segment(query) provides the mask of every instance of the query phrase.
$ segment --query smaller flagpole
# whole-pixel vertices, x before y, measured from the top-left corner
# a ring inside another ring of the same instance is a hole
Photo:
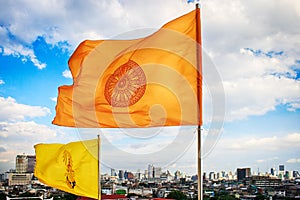
[[[101,169],[100,154],[101,152],[100,151],[101,139],[100,141],[100,136],[99,134],[97,135],[98,141],[98,200],[101,200],[101,172],[100,168]]]

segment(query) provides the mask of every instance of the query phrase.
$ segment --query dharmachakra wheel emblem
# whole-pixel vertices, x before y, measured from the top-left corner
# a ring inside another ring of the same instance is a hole
[[[146,87],[146,83],[147,83],[145,74],[143,70],[135,61],[129,60],[128,62],[122,65],[114,71],[114,72],[108,79],[106,83],[104,93],[105,97],[109,104],[115,107],[127,107],[133,105],[139,101],[145,93]]]

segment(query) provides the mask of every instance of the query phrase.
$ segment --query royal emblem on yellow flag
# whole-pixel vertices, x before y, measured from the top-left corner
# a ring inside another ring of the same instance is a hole
[[[197,45],[200,49],[202,45],[196,42],[196,11],[192,11],[166,24],[156,32],[146,37],[133,40],[99,40],[95,41],[87,40],[81,43],[70,58],[69,65],[73,80],[73,85],[59,87],[55,118],[52,124],[74,127],[128,127],[132,128],[143,127],[165,126],[202,125],[201,96],[202,77],[197,68]]]
[[[66,144],[41,144],[35,145],[36,159],[36,163],[34,175],[43,183],[49,186],[74,194],[81,196],[84,196],[96,199],[98,198],[98,140],[85,140],[87,141],[74,142]]]
[[[76,185],[75,177],[75,173],[73,169],[72,170],[73,166],[73,163],[71,153],[69,151],[65,150],[63,153],[63,159],[65,163],[66,168],[66,172],[65,174],[66,178],[66,182],[69,187],[73,189]]]

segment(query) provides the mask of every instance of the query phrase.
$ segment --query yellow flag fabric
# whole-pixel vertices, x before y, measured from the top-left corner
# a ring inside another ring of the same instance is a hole
[[[87,141],[74,142],[66,144],[39,144],[35,145],[36,158],[36,162],[34,174],[39,180],[41,182],[47,185],[61,190],[70,193],[91,198],[98,199],[98,140],[85,140]]]
[[[147,37],[133,40],[87,40],[81,43],[70,58],[69,65],[73,80],[73,84],[59,87],[59,91],[56,109],[56,115],[52,123],[57,125],[73,127],[100,127],[108,128],[123,127],[130,128],[164,126],[197,125],[202,125],[201,100],[198,95],[202,93],[202,76],[197,67],[197,47],[201,49],[201,44],[196,42],[196,12],[200,13],[198,9],[169,22],[157,31]]]

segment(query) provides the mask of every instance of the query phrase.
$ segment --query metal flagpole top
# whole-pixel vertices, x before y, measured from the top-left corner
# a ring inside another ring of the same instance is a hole
[[[196,8],[199,8],[200,6],[200,0],[187,0],[188,5],[190,3],[195,3],[196,4]]]

